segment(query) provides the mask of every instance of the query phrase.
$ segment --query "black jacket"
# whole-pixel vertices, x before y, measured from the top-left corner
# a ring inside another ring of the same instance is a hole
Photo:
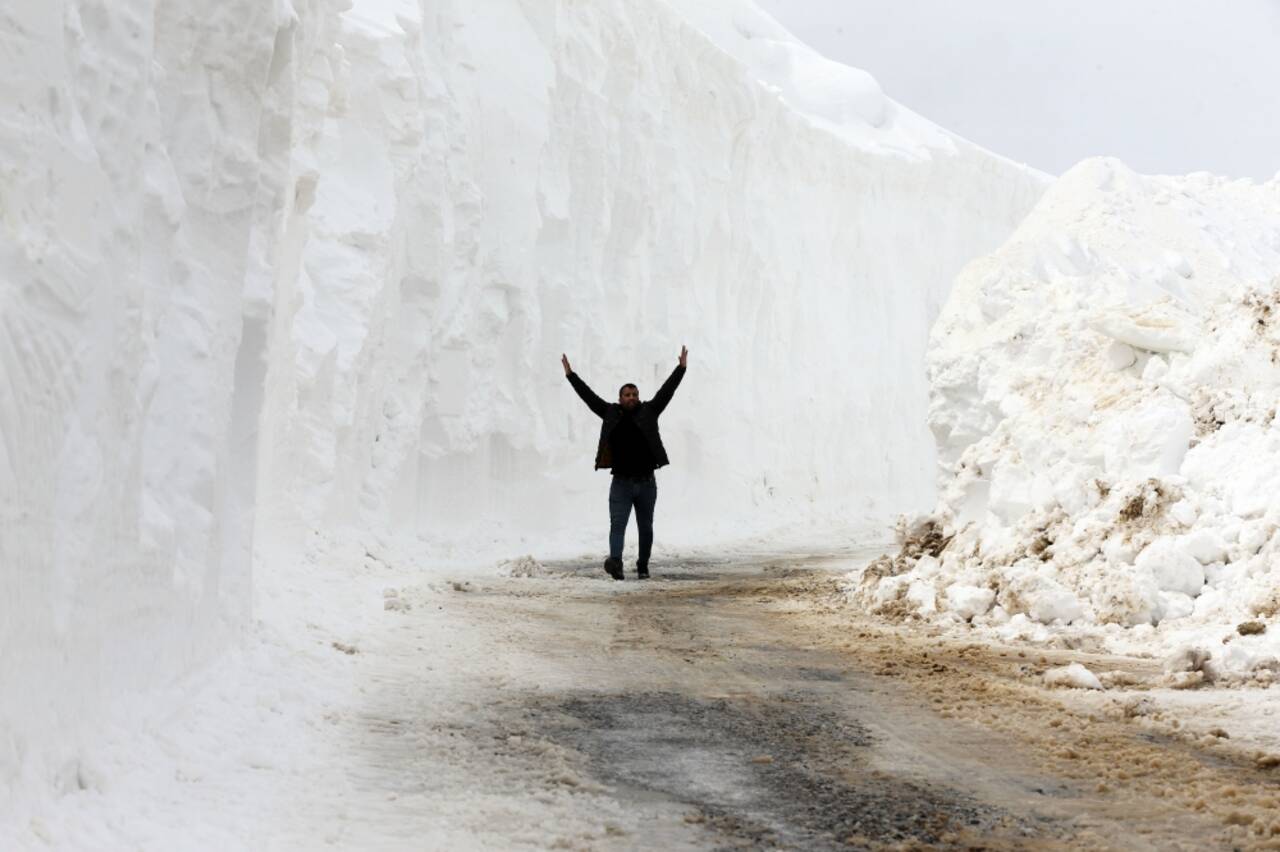
[[[685,368],[678,365],[651,400],[640,403],[634,414],[634,422],[646,441],[656,466],[660,467],[670,463],[659,433],[658,418],[669,403],[685,372]],[[622,417],[623,409],[619,403],[607,403],[593,392],[577,374],[570,372],[567,377],[570,383],[579,396],[593,412],[603,419],[595,463],[595,469],[612,468],[612,463],[609,436]]]

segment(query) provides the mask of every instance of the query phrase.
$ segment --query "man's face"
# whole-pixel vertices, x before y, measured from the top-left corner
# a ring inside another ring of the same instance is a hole
[[[640,403],[638,388],[633,386],[629,386],[622,389],[620,393],[619,402],[624,409],[631,410],[636,408]]]

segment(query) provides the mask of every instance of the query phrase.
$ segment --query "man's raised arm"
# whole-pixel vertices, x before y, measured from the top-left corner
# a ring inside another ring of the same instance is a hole
[[[590,389],[572,369],[566,355],[562,354],[562,364],[564,368],[566,377],[575,391],[592,412],[604,419],[608,411],[608,404]]]
[[[656,409],[656,413],[661,414],[670,402],[686,371],[687,365],[687,348],[683,345],[677,366],[649,403]]]

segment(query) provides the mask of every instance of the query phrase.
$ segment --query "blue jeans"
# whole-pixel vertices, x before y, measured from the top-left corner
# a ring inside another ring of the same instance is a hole
[[[653,537],[653,518],[657,495],[656,479],[651,478],[642,482],[624,477],[613,477],[609,495],[610,528],[609,543],[611,557],[621,560],[626,530],[632,508],[635,508],[639,537],[639,549],[638,564],[647,567],[651,553]]]

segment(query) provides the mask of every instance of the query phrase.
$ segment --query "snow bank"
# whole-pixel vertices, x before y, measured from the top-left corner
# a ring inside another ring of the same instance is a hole
[[[360,4],[344,19],[341,76],[313,106],[321,131],[301,141],[296,208],[280,273],[267,413],[263,528],[305,536],[315,525],[354,524],[438,560],[491,550],[500,556],[602,547],[606,475],[591,470],[597,424],[569,389],[558,364],[562,351],[597,392],[611,398],[626,380],[650,395],[673,368],[681,343],[691,348],[691,369],[663,423],[672,466],[661,471],[660,541],[702,542],[819,515],[866,525],[933,501],[931,444],[922,358],[927,329],[962,263],[1002,242],[1044,189],[1043,177],[973,147],[891,103],[862,72],[823,61],[748,3],[608,2],[585,5],[462,4],[425,11],[412,3]]]
[[[80,723],[98,714],[108,697],[166,681],[205,659],[242,628],[250,610],[250,556],[256,474],[256,435],[265,371],[275,227],[292,139],[293,62],[314,46],[316,34],[284,4],[168,2],[77,3],[13,0],[0,13],[5,46],[0,55],[0,503],[0,798],[48,786],[77,789]]]
[[[898,559],[883,561],[866,574],[865,602],[923,580],[938,590],[959,583],[994,591],[988,610],[939,597],[941,617],[962,617],[1009,634],[1035,635],[1034,623],[1053,627],[1041,636],[1093,629],[1118,649],[1171,651],[1188,644],[1207,649],[1209,670],[1223,674],[1253,672],[1266,680],[1279,670],[1280,631],[1244,633],[1236,625],[1257,618],[1274,625],[1280,602],[1280,424],[1280,180],[1258,185],[1197,174],[1181,178],[1139,176],[1113,160],[1090,160],[1060,178],[1006,246],[966,268],[932,334],[929,362],[932,397],[930,416],[942,466],[936,515],[902,528],[903,538],[914,542]]]

